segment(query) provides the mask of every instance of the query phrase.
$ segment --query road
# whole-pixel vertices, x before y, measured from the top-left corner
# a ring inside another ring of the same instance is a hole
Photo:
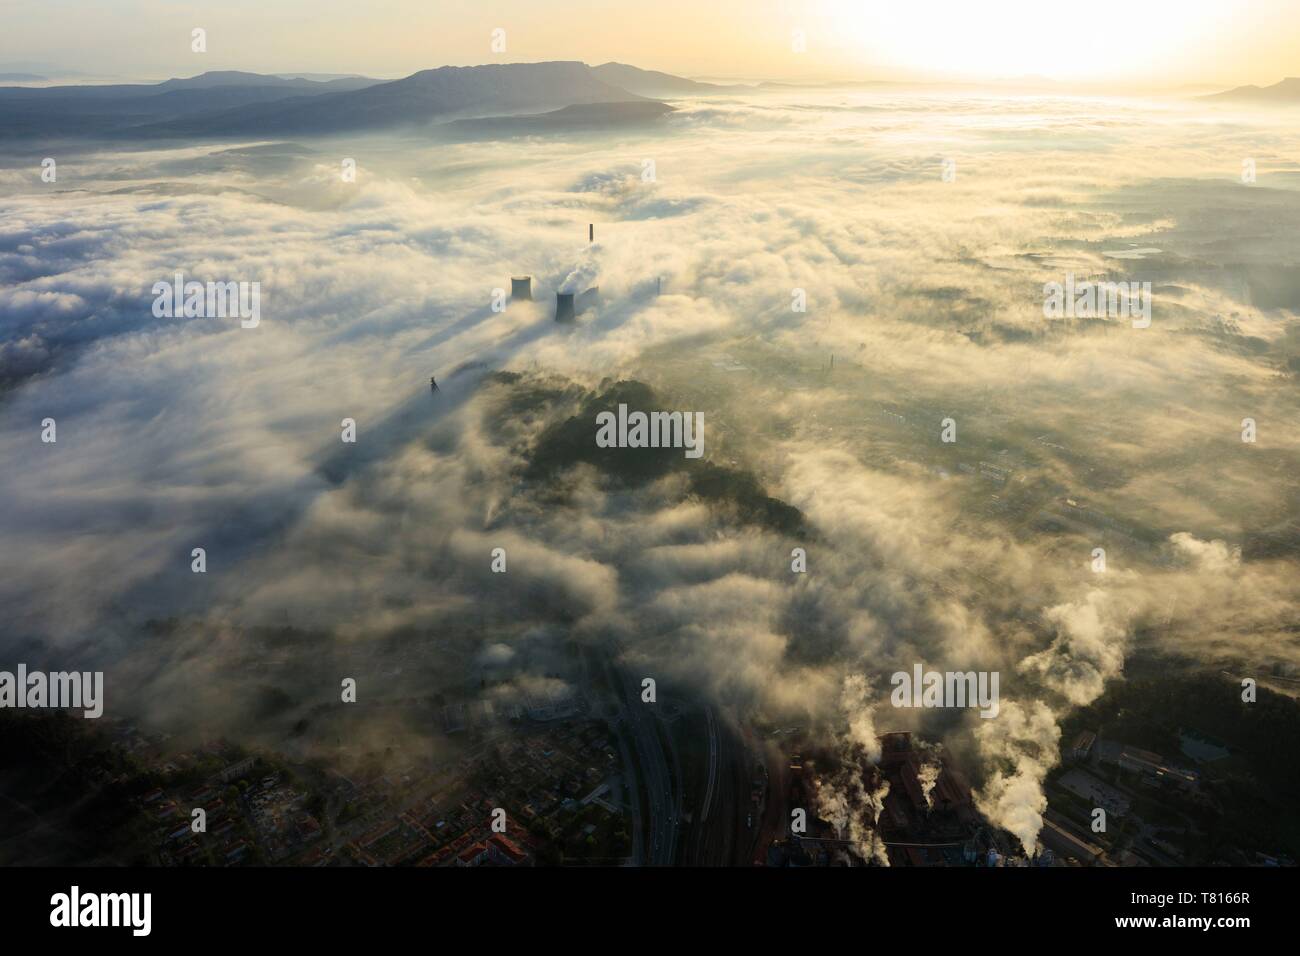
[[[642,702],[640,680],[635,674],[617,672],[607,657],[605,663],[610,676],[610,685],[620,689],[623,707],[621,723],[630,736],[635,759],[628,768],[635,773],[628,775],[630,779],[640,778],[648,798],[647,818],[649,834],[643,851],[644,863],[651,866],[672,866],[676,852],[680,809],[657,729],[658,718],[652,710],[657,704]]]
[[[694,807],[694,822],[688,839],[687,856],[689,864],[699,866],[728,866],[749,864],[748,854],[753,832],[752,828],[758,821],[752,818],[751,811],[748,751],[737,732],[724,716],[706,706],[705,711],[705,727],[708,739],[707,772],[700,777],[705,781]]]

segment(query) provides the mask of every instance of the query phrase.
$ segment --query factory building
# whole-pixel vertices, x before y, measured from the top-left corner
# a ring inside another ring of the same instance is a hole
[[[570,292],[556,292],[556,303],[555,322],[571,322],[575,320],[576,316],[574,304],[574,294]]]

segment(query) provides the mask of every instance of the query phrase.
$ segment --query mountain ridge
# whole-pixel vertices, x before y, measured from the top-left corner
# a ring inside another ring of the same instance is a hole
[[[401,129],[420,130],[464,120],[494,119],[500,126],[523,130],[649,121],[665,114],[658,96],[705,95],[755,89],[708,84],[614,62],[592,67],[577,60],[433,67],[390,81],[363,77],[307,78],[232,70],[209,71],[190,77],[174,77],[156,84],[0,88],[0,127],[18,136],[212,139],[293,135],[322,136]],[[509,125],[500,121],[512,117],[521,121]],[[580,109],[606,103],[607,109]],[[546,120],[528,120],[546,114]]]
[[[1293,103],[1300,104],[1300,77],[1287,77],[1276,83],[1266,87],[1251,85],[1242,86],[1221,92],[1200,97],[1201,100],[1216,101],[1233,101],[1267,103],[1275,104],[1282,103]]]
[[[160,124],[156,131],[201,136],[275,132],[299,135],[316,135],[424,125],[443,120],[505,112],[541,112],[584,103],[637,101],[644,98],[603,82],[593,75],[590,67],[577,61],[548,61],[532,64],[492,64],[466,67],[446,66],[417,72],[406,77],[356,90],[307,99],[298,98]]]
[[[755,87],[736,84],[727,85],[703,82],[677,76],[659,71],[647,70],[626,64],[611,61],[590,68],[594,74],[606,82],[620,87],[630,92],[651,97],[670,97],[676,95],[698,95],[723,94],[754,91]]]

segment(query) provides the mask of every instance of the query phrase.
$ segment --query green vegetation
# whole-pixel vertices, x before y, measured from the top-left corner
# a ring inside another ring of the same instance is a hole
[[[528,481],[548,482],[578,464],[591,465],[616,486],[635,488],[677,472],[687,477],[689,493],[717,508],[727,510],[740,522],[758,525],[785,535],[804,534],[804,517],[798,509],[766,494],[758,480],[749,471],[722,466],[704,459],[686,459],[680,448],[600,448],[595,443],[595,418],[601,411],[615,412],[619,404],[643,412],[672,411],[663,406],[652,389],[639,381],[621,381],[606,385],[600,393],[587,393],[578,413],[548,426],[536,441],[523,475]],[[550,390],[545,395],[553,399],[557,392]]]

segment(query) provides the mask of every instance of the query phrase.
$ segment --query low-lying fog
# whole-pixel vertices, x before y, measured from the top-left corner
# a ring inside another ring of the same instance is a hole
[[[352,675],[370,700],[477,692],[484,667],[510,679],[482,692],[556,679],[568,640],[604,645],[635,670],[748,715],[801,723],[855,759],[870,760],[878,731],[920,726],[961,752],[987,815],[1033,845],[1061,718],[1146,654],[1260,673],[1296,663],[1300,254],[1300,135],[1293,121],[1179,103],[841,90],[680,101],[666,119],[613,132],[482,140],[418,136],[146,148],[82,144],[57,147],[57,182],[41,182],[41,156],[8,149],[0,159],[0,554],[1,660],[106,672],[107,715],[131,714],[169,729],[227,727],[274,737],[338,697],[339,678]],[[547,432],[621,379],[649,385],[663,408],[704,413],[704,454],[630,481],[596,462],[563,460]],[[925,668],[1001,672],[1001,714],[993,720],[890,707],[890,673]],[[1151,323],[1044,318],[1044,285],[1068,276],[1151,283]],[[152,287],[180,272],[186,280],[260,282],[260,320],[154,317]],[[599,285],[600,304],[569,327],[553,323],[554,290]],[[745,506],[753,482],[803,516],[781,521]],[[536,300],[493,311],[494,290],[531,273]],[[722,493],[702,494],[693,466],[721,467]],[[792,549],[806,549],[807,573],[791,572]],[[492,549],[505,548],[508,571],[491,572]],[[191,572],[193,548],[206,550],[206,574]],[[269,687],[291,702],[258,710]],[[356,444],[340,441],[345,418],[356,421]],[[44,419],[56,421],[57,442],[41,442]]]

